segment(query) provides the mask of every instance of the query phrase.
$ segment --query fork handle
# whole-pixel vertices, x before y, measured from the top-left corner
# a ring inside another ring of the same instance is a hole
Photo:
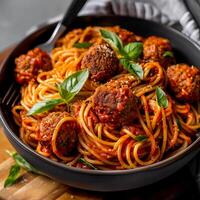
[[[60,23],[64,26],[67,27],[73,20],[77,15],[86,2],[88,0],[72,0],[72,2],[68,8]]]
[[[71,4],[70,5],[67,9],[62,19],[57,25],[53,33],[47,43],[52,44],[52,43],[54,44],[57,40],[64,32],[66,29],[77,15],[86,2],[88,0],[72,0]]]

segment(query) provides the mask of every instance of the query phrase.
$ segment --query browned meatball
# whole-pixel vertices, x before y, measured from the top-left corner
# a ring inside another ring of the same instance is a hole
[[[76,121],[66,121],[60,127],[58,136],[56,140],[56,146],[59,153],[59,154],[63,155],[67,155],[76,147],[77,137],[78,126]],[[59,121],[65,117],[69,116],[70,115],[66,112],[52,112],[41,120],[40,126],[39,129],[39,139],[43,141],[49,141],[51,144],[52,140],[53,133],[55,129],[55,128],[59,122]]]
[[[119,61],[114,51],[110,48],[108,44],[99,44],[91,47],[85,55],[82,60],[82,62],[81,64],[82,68],[89,68],[90,74],[91,79],[95,81],[104,82],[105,82],[112,77],[117,73],[118,73],[119,65]]]
[[[197,68],[193,66],[191,68],[189,65],[185,64],[179,64],[175,65],[168,67],[167,72],[168,82],[171,89],[177,99],[185,101],[196,101],[200,100],[200,70]]]
[[[162,67],[167,68],[167,66],[168,66],[175,63],[174,57],[169,56],[165,56],[165,54],[164,53],[168,51],[172,51],[172,47],[169,40],[165,38],[154,36],[149,36],[144,42],[143,46],[143,50],[144,60],[149,61],[156,61],[160,63]]]
[[[39,71],[48,71],[52,69],[52,64],[50,56],[45,52],[38,48],[36,48],[34,49],[27,52],[29,53],[25,54],[24,54],[15,59],[15,63],[16,65],[15,69],[16,75],[16,81],[21,84],[23,84],[27,83],[32,79],[36,77]]]
[[[130,124],[136,116],[135,112],[136,102],[136,98],[133,94],[131,90],[126,86],[121,87],[116,85],[116,83],[114,84],[115,85],[107,83],[109,84],[101,86],[100,87],[96,89],[93,99],[94,103],[94,110],[99,119],[102,123],[107,123],[114,127],[121,127],[119,126]]]

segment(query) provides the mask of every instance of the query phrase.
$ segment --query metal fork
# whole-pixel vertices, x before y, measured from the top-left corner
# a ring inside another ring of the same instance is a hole
[[[53,33],[49,39],[44,43],[37,46],[39,48],[40,48],[48,53],[50,53],[54,45],[57,40],[64,32],[67,28],[68,25],[72,22],[86,2],[88,0],[72,0],[71,4],[70,5],[67,9],[65,15],[64,15],[62,20],[58,23]],[[0,103],[4,105],[9,107],[13,107],[19,99],[20,97],[19,91],[16,87],[16,84],[14,83],[10,85],[10,86],[3,98],[1,99]]]
[[[71,4],[70,5],[67,9],[65,14],[64,14],[63,18],[57,25],[53,33],[49,39],[44,43],[36,46],[44,51],[46,51],[49,55],[54,45],[57,40],[64,32],[67,28],[68,25],[72,22],[86,2],[88,0],[72,0]]]
[[[17,88],[15,83],[11,84],[6,93],[1,101],[2,104],[7,106],[11,108],[12,107],[17,103],[20,97],[20,94],[18,88]]]

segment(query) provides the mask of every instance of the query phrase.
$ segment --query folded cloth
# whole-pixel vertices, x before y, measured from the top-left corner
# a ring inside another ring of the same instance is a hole
[[[173,25],[178,23],[181,29],[180,31],[194,41],[200,45],[200,31],[195,21],[190,13],[187,9],[183,1],[184,0],[89,0],[83,8],[79,14],[80,15],[115,15],[130,16],[154,21],[160,23],[168,25]],[[49,20],[49,22],[54,22],[61,19],[63,15],[59,15]],[[26,33],[28,34],[33,31],[37,29],[37,27],[33,27]]]
[[[165,24],[172,24],[172,22],[168,17],[168,16],[163,13],[157,8],[153,4],[145,2],[140,2],[133,0],[103,0],[99,1],[95,0],[90,0],[86,5],[82,11],[81,10],[80,15],[108,15],[115,15],[130,16],[158,22]]]
[[[195,21],[183,2],[183,0],[153,0],[90,0],[83,9],[80,13],[80,15],[120,15],[125,16],[123,15],[129,16],[155,21],[160,23],[168,25],[172,25],[179,22],[181,26],[182,32],[193,40],[200,45],[200,31]]]

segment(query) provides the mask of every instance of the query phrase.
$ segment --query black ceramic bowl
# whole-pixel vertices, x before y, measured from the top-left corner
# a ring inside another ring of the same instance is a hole
[[[174,156],[154,164],[148,166],[127,170],[105,171],[89,170],[70,167],[60,163],[51,160],[42,156],[23,143],[19,138],[18,133],[18,128],[15,124],[12,116],[11,109],[13,98],[13,90],[10,85],[19,91],[19,86],[15,82],[13,74],[14,64],[14,59],[18,56],[39,44],[46,41],[51,34],[56,24],[51,24],[43,27],[33,33],[20,42],[3,63],[1,72],[0,73],[0,99],[1,97],[0,109],[1,119],[5,127],[5,131],[8,138],[12,144],[20,154],[36,168],[48,176],[65,184],[75,187],[89,190],[100,191],[118,191],[136,188],[153,183],[166,177],[175,172],[191,160],[198,153],[200,142],[200,138],[197,139],[188,147]],[[176,55],[180,62],[187,62],[194,65],[200,66],[200,48],[194,44],[186,37],[177,31],[168,27],[152,22],[134,18],[114,16],[112,17],[90,17],[78,17],[68,30],[82,27],[98,25],[101,26],[119,25],[122,27],[144,36],[151,35],[156,35],[168,38],[172,44]]]

